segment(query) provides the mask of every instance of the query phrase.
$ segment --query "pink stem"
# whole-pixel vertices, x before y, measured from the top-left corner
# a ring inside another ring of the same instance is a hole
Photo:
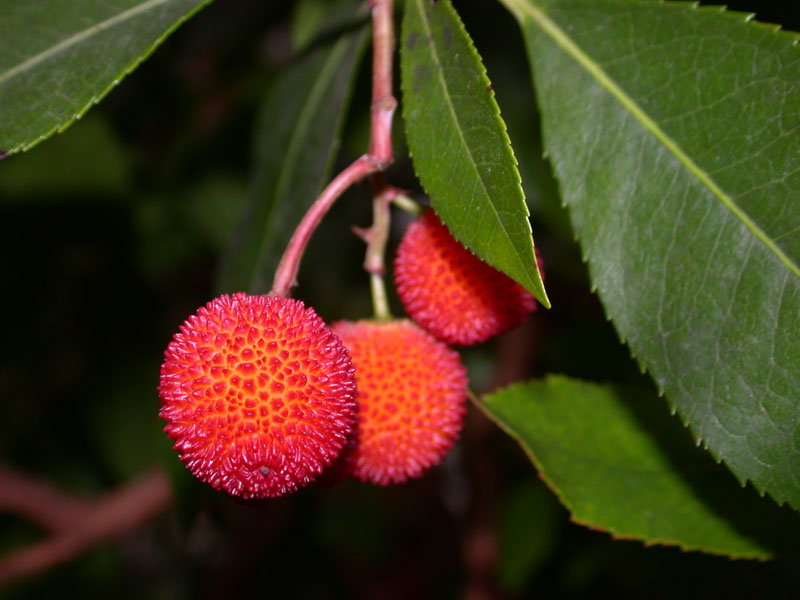
[[[167,509],[173,502],[170,480],[162,470],[156,470],[96,499],[86,500],[73,498],[45,483],[5,467],[0,467],[0,506],[30,517],[51,530],[52,534],[42,541],[3,554],[0,558],[0,584],[24,577],[34,575],[58,564],[69,560],[102,541],[133,529]],[[24,502],[20,500],[22,494],[30,494]],[[64,520],[68,515],[70,519],[69,524]]]
[[[390,214],[389,205],[392,200],[399,192],[396,188],[388,186],[381,174],[374,174],[372,178],[373,184],[373,224],[365,233],[364,238],[367,243],[367,250],[364,265],[364,269],[371,274],[383,275],[385,271],[385,250],[389,235],[390,223]]]
[[[277,268],[270,296],[288,297],[291,286],[296,285],[296,277],[300,262],[310,239],[323,217],[334,203],[350,186],[377,171],[377,166],[369,155],[363,155],[332,180],[304,216],[290,240]]]
[[[393,162],[392,138],[391,134],[393,117],[398,101],[393,97],[392,74],[392,67],[395,41],[394,37],[393,8],[391,0],[373,0],[371,4],[373,17],[373,67],[371,125],[371,136],[369,154],[374,157],[382,171]]]
[[[384,170],[394,161],[391,141],[392,119],[397,103],[392,94],[392,61],[394,49],[394,32],[392,0],[371,0],[373,36],[373,78],[370,145],[368,153],[360,157],[330,182],[304,216],[289,242],[276,271],[270,296],[288,297],[291,286],[295,285],[300,262],[311,237],[324,216],[338,198],[352,185],[374,173]]]

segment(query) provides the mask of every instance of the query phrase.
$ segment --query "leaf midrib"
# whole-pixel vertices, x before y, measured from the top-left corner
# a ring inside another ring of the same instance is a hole
[[[11,79],[33,68],[39,64],[67,49],[80,43],[114,26],[160,5],[170,2],[172,0],[146,0],[145,2],[108,18],[66,38],[60,42],[33,56],[16,66],[3,73],[0,73],[0,85],[4,84]]]
[[[419,10],[423,24],[428,34],[425,39],[430,40],[429,46],[438,68],[436,72],[442,74],[438,78],[443,89],[443,95],[446,100],[447,106],[455,122],[460,125],[457,115],[454,108],[448,88],[444,79],[442,64],[433,42],[433,34],[429,22],[426,17],[424,9],[420,4],[425,0],[415,0]],[[472,165],[486,197],[492,199],[481,176],[468,145],[459,126],[457,132],[471,164]],[[500,225],[502,231],[512,248],[517,248],[515,244],[503,222],[497,209],[493,202],[488,202]],[[522,261],[518,253],[514,251],[514,255],[523,272],[527,274],[526,266]],[[528,276],[530,287],[535,287],[533,284]]]
[[[718,198],[727,209],[745,225],[757,239],[762,242],[796,277],[800,278],[800,268],[745,212],[712,178],[709,174],[696,163],[692,159],[675,140],[670,137],[601,67],[570,38],[564,30],[547,16],[542,10],[525,0],[500,0],[516,17],[521,24],[528,20],[532,21],[591,75],[613,96],[666,148],[683,164],[685,168]]]

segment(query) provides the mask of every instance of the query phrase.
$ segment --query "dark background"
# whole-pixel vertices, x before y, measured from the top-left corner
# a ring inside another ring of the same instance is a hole
[[[516,445],[472,409],[461,442],[442,465],[421,480],[387,489],[349,482],[333,488],[312,487],[280,500],[243,503],[207,489],[187,476],[161,429],[155,388],[163,349],[184,318],[212,297],[217,260],[233,227],[245,193],[254,116],[269,83],[289,59],[291,4],[256,0],[218,0],[175,33],[151,57],[81,121],[27,153],[0,161],[0,260],[3,343],[0,347],[0,460],[87,498],[101,494],[158,465],[168,469],[174,481],[176,507],[135,531],[101,545],[63,565],[0,590],[0,597],[230,598],[234,597],[361,598],[553,597],[575,598],[609,594],[617,598],[728,597],[798,598],[800,590],[798,563],[788,558],[761,564],[645,546],[573,525]],[[464,354],[475,390],[484,391],[511,380],[553,373],[647,385],[593,295],[539,145],[533,93],[517,25],[499,4],[475,0],[454,2],[485,61],[525,178],[536,241],[545,258],[552,311],[539,311],[523,328]],[[301,272],[297,296],[312,303],[327,321],[369,315],[368,278],[360,269],[364,246],[348,229],[370,223],[367,188],[358,188],[339,201],[312,242]],[[367,149],[369,78],[366,60],[355,93],[338,167],[345,165]],[[758,19],[800,30],[798,2],[730,2],[730,9],[757,11]],[[0,513],[0,554],[41,539],[42,532],[28,522]],[[387,173],[391,183],[416,189],[397,118],[396,163]],[[398,219],[393,245],[404,223]]]

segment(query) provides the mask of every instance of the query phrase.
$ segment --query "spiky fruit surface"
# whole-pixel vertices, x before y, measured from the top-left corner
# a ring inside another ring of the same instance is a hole
[[[351,430],[356,415],[354,369],[348,353],[337,336],[312,309],[297,300],[240,293],[217,297],[186,320],[167,348],[160,378],[161,417],[169,421],[165,428],[183,462],[195,476],[219,489],[244,498],[277,497],[307,484],[337,457]]]
[[[438,338],[448,343],[467,346],[479,343],[520,325],[536,307],[536,301],[530,293],[503,273],[486,264],[457,241],[437,217],[431,208],[408,227],[399,245],[394,263],[394,279],[398,294],[409,316]]]
[[[457,353],[408,320],[381,322],[367,321],[334,323],[333,328],[350,352],[356,371],[358,413],[355,435],[343,453],[342,461],[338,466],[362,481],[385,485],[402,482],[422,475],[426,470],[440,462],[458,437],[464,418],[467,382],[466,372]]]

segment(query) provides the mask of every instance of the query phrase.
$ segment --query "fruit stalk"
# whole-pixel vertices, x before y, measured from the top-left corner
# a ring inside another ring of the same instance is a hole
[[[417,202],[404,193],[399,193],[393,197],[392,202],[396,207],[411,215],[418,217],[422,215],[425,209]]]
[[[269,295],[281,297],[288,297],[290,288],[296,284],[296,278],[300,262],[311,237],[324,216],[335,202],[350,186],[376,171],[376,165],[367,154],[362,156],[341,172],[329,183],[304,216],[291,238],[276,270],[272,288]]]
[[[393,0],[371,0],[373,39],[373,76],[370,143],[368,153],[360,157],[333,179],[309,209],[296,229],[277,267],[270,296],[288,297],[290,288],[295,284],[300,262],[311,237],[324,216],[339,197],[352,185],[375,173],[385,170],[394,161],[391,136],[393,115],[397,104],[392,92],[392,63],[394,48]]]
[[[375,319],[379,321],[386,321],[392,318],[388,303],[384,279],[385,270],[385,253],[388,240],[391,220],[390,211],[390,204],[396,196],[402,192],[398,189],[387,185],[384,178],[381,174],[374,174],[372,180],[374,193],[373,202],[373,225],[367,230],[355,228],[356,233],[368,244],[363,267],[370,276],[371,292]]]

